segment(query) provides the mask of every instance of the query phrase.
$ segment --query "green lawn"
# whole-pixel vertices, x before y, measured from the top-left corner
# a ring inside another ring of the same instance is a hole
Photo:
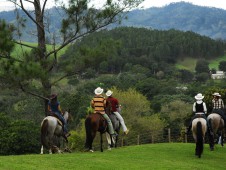
[[[191,58],[186,58],[182,60],[180,60],[176,63],[176,67],[180,69],[186,69],[190,71],[194,72],[195,70],[197,59]],[[222,61],[226,61],[226,56],[222,56],[216,59],[207,61],[209,62],[209,68],[211,69],[215,68],[214,69],[218,70],[219,63]]]
[[[43,155],[31,155],[9,156],[0,156],[0,170],[18,170],[22,169],[37,170],[37,169],[44,170],[59,170],[63,169],[68,170],[73,169],[84,170],[88,169],[97,170],[112,170],[117,169],[140,170],[144,170],[148,169],[153,170],[196,170],[224,170],[226,167],[226,149],[221,147],[219,144],[214,151],[210,151],[208,144],[205,145],[204,152],[201,158],[197,158],[194,154],[195,144],[193,143],[164,143],[160,144],[151,144],[135,146],[130,146],[114,149],[110,151],[105,150],[103,153],[97,151],[93,153],[87,152],[81,152],[68,154],[59,154],[51,155],[47,154]]]

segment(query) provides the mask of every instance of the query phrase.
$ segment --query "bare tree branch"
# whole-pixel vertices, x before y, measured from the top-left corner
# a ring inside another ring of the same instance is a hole
[[[36,48],[36,47],[25,44],[21,42],[14,41],[15,44],[17,44],[27,47],[34,49]]]
[[[50,99],[40,95],[34,93],[29,91],[26,91],[21,83],[20,82],[20,87],[22,91],[29,94],[40,98],[46,100],[50,100]]]

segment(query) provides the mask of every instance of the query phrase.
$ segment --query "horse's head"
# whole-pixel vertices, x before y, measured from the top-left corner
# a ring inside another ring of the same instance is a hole
[[[73,118],[69,111],[65,111],[63,115],[65,120],[68,122],[73,120]]]

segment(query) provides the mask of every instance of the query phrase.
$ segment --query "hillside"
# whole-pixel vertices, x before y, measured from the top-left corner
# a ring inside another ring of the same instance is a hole
[[[216,39],[220,38],[222,39],[226,39],[226,20],[225,22],[226,15],[226,11],[221,9],[205,7],[202,7],[190,4],[190,3],[181,2],[179,3],[171,3],[170,5],[159,8],[152,8],[141,10],[137,10],[131,11],[128,16],[128,20],[123,22],[123,25],[129,26],[141,27],[145,27],[154,29],[167,30],[172,28],[184,31],[192,31],[197,33],[203,35]]]
[[[204,35],[214,39],[226,39],[226,11],[221,9],[205,7],[203,7],[183,2],[177,3],[172,3],[166,6],[159,8],[154,8],[134,10],[128,13],[128,19],[123,21],[121,26],[125,26],[144,27],[153,29],[164,30],[174,29],[184,31],[192,31],[201,35]],[[46,16],[51,22],[50,32],[55,33],[59,35],[60,26],[61,24],[60,22],[64,15],[62,11],[58,8],[51,8],[46,11]],[[34,25],[27,23],[27,27],[23,31],[22,40],[32,42],[36,40],[31,34],[33,30]],[[5,20],[11,23],[15,23],[15,15],[14,11],[10,11],[6,12],[0,12],[0,18]],[[23,15],[21,11],[19,11],[19,14],[26,19]],[[108,28],[116,27],[114,25]]]

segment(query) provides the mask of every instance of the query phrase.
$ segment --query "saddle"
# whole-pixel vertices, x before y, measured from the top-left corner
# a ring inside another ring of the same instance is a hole
[[[53,113],[51,113],[48,115],[56,118],[59,125],[62,126],[63,126],[63,122],[59,119],[57,115]]]

